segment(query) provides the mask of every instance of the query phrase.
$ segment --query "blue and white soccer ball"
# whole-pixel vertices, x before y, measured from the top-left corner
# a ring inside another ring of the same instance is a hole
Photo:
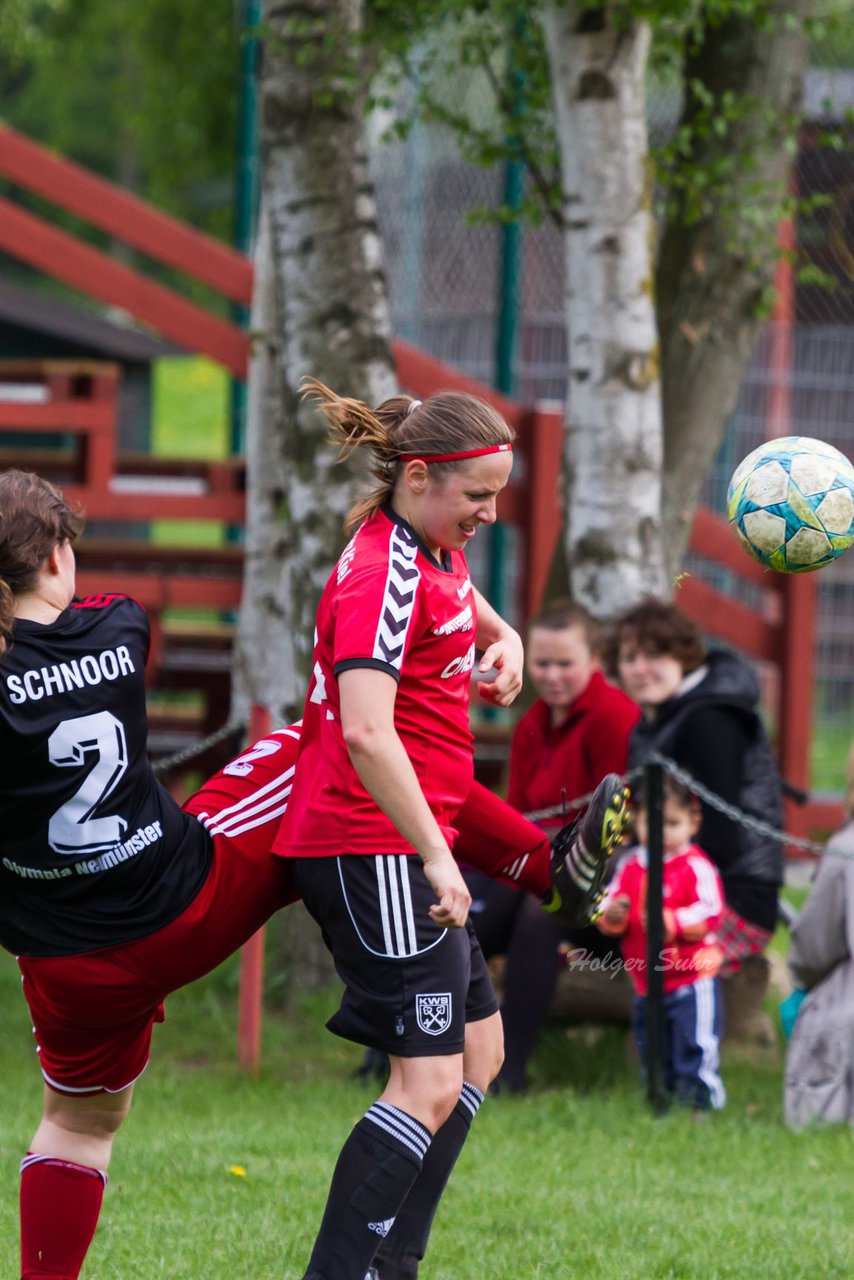
[[[728,486],[727,517],[741,545],[760,563],[783,573],[799,573],[817,569],[835,559],[854,542],[854,467],[847,457],[831,445],[810,437],[787,436],[766,442],[747,456],[737,467]]]

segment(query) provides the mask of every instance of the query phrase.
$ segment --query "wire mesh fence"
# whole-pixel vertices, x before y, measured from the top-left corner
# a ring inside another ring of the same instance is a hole
[[[843,63],[852,55],[831,37],[815,54],[805,87],[806,118],[796,169],[797,192],[804,197],[822,197],[798,219],[799,267],[810,268],[795,287],[793,324],[786,338],[790,353],[786,422],[771,408],[779,377],[779,334],[770,323],[760,338],[725,439],[704,486],[703,501],[722,512],[728,480],[738,460],[770,435],[781,433],[815,435],[854,455],[854,247],[854,71]],[[502,171],[463,164],[446,129],[418,125],[403,142],[375,144],[373,159],[396,333],[487,383],[494,382],[499,303],[501,228],[494,224],[470,221],[479,208],[495,208],[502,200]],[[547,222],[523,229],[518,324],[513,376],[516,397],[528,402],[565,399],[567,350],[563,305],[565,269],[559,230]],[[816,668],[818,710],[840,723],[854,708],[854,557],[844,557],[821,572]],[[654,142],[664,141],[679,118],[678,88],[655,84],[649,94],[649,133]],[[714,584],[742,597],[756,591],[729,577]],[[687,567],[707,575],[708,567],[692,561]]]

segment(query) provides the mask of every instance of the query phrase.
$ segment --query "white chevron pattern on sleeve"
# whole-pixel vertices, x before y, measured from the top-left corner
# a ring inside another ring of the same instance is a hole
[[[395,526],[390,537],[388,571],[381,612],[374,643],[373,657],[399,670],[401,669],[407,632],[414,610],[417,589],[421,574],[416,564],[417,544],[407,530]]]

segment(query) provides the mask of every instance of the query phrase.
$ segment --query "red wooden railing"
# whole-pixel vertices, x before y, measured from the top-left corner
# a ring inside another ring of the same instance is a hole
[[[177,269],[206,284],[234,301],[248,305],[252,295],[252,265],[243,255],[219,241],[164,213],[125,190],[45,148],[0,122],[0,171],[9,180],[75,214],[99,229],[142,251],[155,260]]]
[[[5,125],[0,125],[0,176],[84,218],[99,229],[207,285],[226,298],[246,303],[251,299],[252,266],[243,255],[150,206],[119,187],[50,152]],[[138,320],[191,351],[208,355],[239,377],[245,377],[248,354],[247,336],[242,330],[124,264],[7,199],[0,199],[0,250],[106,304],[121,307]]]

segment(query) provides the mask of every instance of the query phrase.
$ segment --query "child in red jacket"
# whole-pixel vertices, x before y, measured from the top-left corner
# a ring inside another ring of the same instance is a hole
[[[722,1027],[722,1004],[717,976],[722,957],[714,936],[725,908],[719,872],[704,852],[692,842],[701,822],[699,802],[685,786],[666,774],[664,778],[663,841],[663,917],[665,945],[657,961],[664,974],[665,1012],[667,1027],[667,1087],[679,1100],[699,1110],[722,1108],[726,1095],[719,1073],[719,1044]],[[642,799],[637,807],[636,826],[641,846],[629,852],[620,864],[608,892],[598,927],[607,936],[620,936],[624,962],[636,990],[633,1027],[641,1058],[644,1062],[647,983],[647,815]]]

